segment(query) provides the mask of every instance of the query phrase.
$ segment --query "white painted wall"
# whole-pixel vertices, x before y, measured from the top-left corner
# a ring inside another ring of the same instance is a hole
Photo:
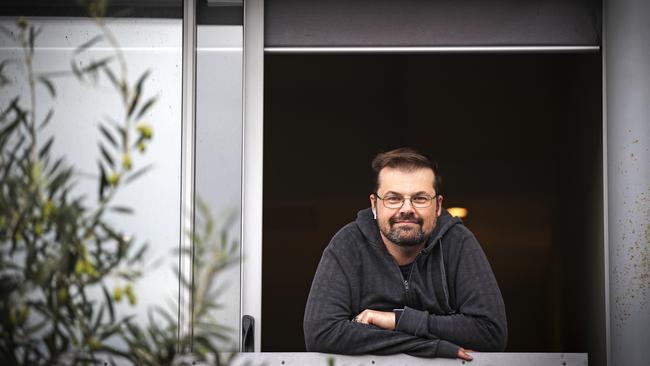
[[[109,219],[120,229],[135,236],[138,243],[150,242],[143,278],[135,283],[138,305],[130,307],[125,300],[117,307],[120,314],[138,314],[138,320],[144,322],[147,309],[154,305],[167,307],[167,303],[176,303],[178,296],[178,280],[171,268],[178,266],[177,251],[181,234],[180,224],[182,60],[182,24],[180,19],[113,19],[109,26],[119,42],[126,58],[131,84],[144,70],[151,69],[151,75],[145,85],[144,97],[158,95],[158,101],[143,119],[153,125],[154,137],[145,154],[133,156],[135,169],[151,163],[155,166],[153,170],[119,192],[114,204],[126,205],[136,209],[134,216],[110,214]],[[208,205],[218,225],[228,213],[236,218],[229,230],[229,237],[240,243],[241,191],[242,70],[243,26],[198,26],[197,75],[196,184],[196,192]],[[95,203],[97,195],[97,161],[100,157],[98,123],[105,114],[119,121],[122,112],[118,95],[107,87],[81,86],[73,76],[56,78],[57,95],[54,101],[45,88],[38,87],[38,115],[44,117],[50,107],[56,107],[53,120],[44,131],[40,141],[45,142],[47,136],[54,135],[53,155],[62,155],[84,175],[78,177],[77,193],[88,196],[88,203]],[[70,60],[76,47],[101,32],[92,21],[83,19],[54,19],[34,18],[29,23],[43,26],[43,31],[36,43],[35,68],[40,71],[70,70]],[[225,286],[221,303],[225,306],[214,314],[219,323],[232,329],[232,340],[228,349],[237,350],[240,325],[240,267],[237,263],[217,278]],[[13,76],[14,86],[0,89],[0,101],[4,106],[16,93],[23,93],[27,104],[27,88],[19,69],[6,69],[5,74]],[[21,57],[21,50],[3,38],[0,44],[0,59]],[[101,42],[87,52],[89,57],[99,59],[111,53],[107,43]],[[15,20],[0,19],[2,26],[15,28]],[[99,83],[108,86],[107,79]],[[119,279],[113,283],[126,284]]]
[[[143,278],[134,285],[138,300],[134,308],[123,301],[118,308],[118,312],[144,315],[147,307],[155,304],[165,306],[163,299],[175,300],[178,293],[178,282],[170,267],[178,262],[173,250],[177,248],[180,233],[179,216],[180,180],[181,20],[156,20],[130,19],[110,21],[109,27],[119,41],[128,64],[129,79],[133,84],[141,73],[148,69],[152,70],[149,80],[145,85],[144,97],[158,95],[158,102],[142,119],[153,125],[154,137],[145,155],[133,155],[135,169],[151,163],[156,165],[149,173],[122,189],[116,197],[115,204],[130,206],[136,210],[133,216],[110,213],[106,216],[120,229],[135,236],[138,243],[149,242],[150,247]],[[88,196],[88,203],[97,202],[97,160],[101,158],[98,146],[100,134],[97,126],[105,114],[119,121],[123,113],[117,93],[110,89],[107,80],[99,81],[106,87],[94,87],[90,85],[80,85],[73,76],[54,78],[57,88],[57,97],[53,101],[44,87],[37,88],[37,113],[42,118],[53,105],[55,112],[53,119],[44,131],[41,142],[45,142],[48,135],[55,135],[52,156],[63,156],[84,175],[78,177],[77,193]],[[48,19],[38,18],[29,20],[31,24],[43,26],[43,30],[36,43],[34,68],[40,71],[70,70],[70,61],[75,48],[101,32],[92,20],[78,19]],[[3,103],[16,93],[16,86],[27,97],[26,86],[19,71],[8,72],[19,83],[1,90]],[[102,42],[87,52],[88,57],[99,59],[111,54],[107,42]],[[5,39],[0,50],[0,58],[20,56],[20,50],[11,47]],[[14,26],[13,20],[2,20],[2,26]],[[126,284],[122,279],[115,283]],[[158,266],[151,265],[159,259]]]

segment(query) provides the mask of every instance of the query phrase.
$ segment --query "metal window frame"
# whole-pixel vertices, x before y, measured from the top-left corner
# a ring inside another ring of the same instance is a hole
[[[243,88],[244,108],[242,112],[244,124],[242,140],[242,210],[240,272],[241,276],[240,291],[240,314],[238,324],[241,329],[241,315],[246,314],[253,315],[257,321],[255,327],[255,350],[259,351],[260,339],[261,295],[261,204],[262,154],[263,128],[262,124],[263,62],[262,47],[258,46],[259,52],[255,53],[251,45],[263,45],[263,1],[253,1],[247,8],[245,22],[252,31],[246,32],[247,26],[244,26],[244,62],[242,77],[245,83]],[[181,232],[179,240],[179,249],[183,252],[191,252],[190,256],[179,255],[179,273],[193,285],[194,281],[194,245],[192,235],[195,224],[195,204],[196,108],[197,17],[197,0],[183,0],[182,89],[181,184]],[[190,289],[184,289],[179,280],[178,311],[178,352],[189,353],[193,352],[193,301]],[[190,342],[183,349],[180,340],[189,336]],[[242,347],[242,332],[239,328],[237,339],[239,347]],[[244,258],[251,258],[244,267]]]
[[[351,53],[358,54],[376,53],[380,54],[413,53],[571,53],[594,52],[600,51],[600,46],[584,45],[574,45],[570,46],[442,46],[420,47],[312,47],[264,47],[265,53],[274,54],[293,54],[297,53],[320,54],[326,54],[335,53],[340,54]]]
[[[182,46],[182,85],[181,168],[180,230],[179,247],[179,274],[188,280],[192,286],[194,282],[193,273],[193,264],[194,248],[192,236],[194,229],[195,152],[196,94],[196,25],[196,0],[183,0]],[[183,288],[182,283],[179,278],[178,313],[178,339],[177,348],[180,353],[188,353],[193,351],[192,296],[191,288]],[[183,349],[180,340],[189,336],[190,342]],[[182,256],[187,251],[191,252],[191,256]]]
[[[254,351],[259,353],[261,349],[262,281],[262,220],[263,198],[263,141],[264,47],[264,0],[245,0],[244,5],[244,40],[243,44],[244,64],[243,70],[244,86],[243,90],[244,94],[242,157],[242,229],[241,236],[242,240],[241,271],[241,316],[250,315],[255,319],[254,330]]]
[[[248,314],[255,318],[255,352],[261,352],[262,252],[263,165],[263,100],[264,54],[393,54],[406,53],[435,54],[458,53],[592,53],[601,52],[603,46],[585,45],[555,46],[472,46],[436,47],[264,47],[264,0],[245,0],[244,5],[244,127],[242,146],[242,259],[241,266],[242,282],[241,315]],[[607,131],[605,89],[603,84],[603,194],[605,271],[606,315],[607,357],[610,353],[609,326],[609,315],[608,240],[608,217],[607,199],[608,195],[607,174]],[[605,78],[605,61],[603,53],[603,83]]]

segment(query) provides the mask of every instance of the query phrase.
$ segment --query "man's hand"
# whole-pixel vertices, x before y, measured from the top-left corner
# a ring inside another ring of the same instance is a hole
[[[461,347],[458,351],[457,358],[467,361],[472,361],[473,357],[469,354],[470,350],[467,350]]]
[[[386,330],[395,330],[395,315],[393,311],[388,312],[378,311],[374,310],[366,309],[354,318],[353,321],[365,324],[370,324]]]
[[[385,330],[395,330],[395,316],[394,312],[386,312],[366,309],[354,318],[353,321],[358,323],[374,325]],[[473,351],[464,349],[462,347],[458,349],[457,358],[467,361],[472,361],[473,357],[468,353]]]

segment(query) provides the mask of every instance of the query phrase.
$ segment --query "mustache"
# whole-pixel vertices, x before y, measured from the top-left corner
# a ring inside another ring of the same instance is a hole
[[[418,224],[421,225],[423,224],[423,220],[421,218],[417,218],[414,213],[410,212],[402,214],[400,214],[397,216],[390,217],[388,221],[390,225],[394,225],[395,224],[399,221],[410,221]]]

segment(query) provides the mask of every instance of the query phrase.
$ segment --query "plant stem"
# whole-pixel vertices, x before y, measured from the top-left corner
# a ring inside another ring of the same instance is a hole
[[[30,161],[33,165],[36,161],[36,147],[37,143],[36,128],[36,106],[35,85],[33,67],[33,49],[25,38],[26,34],[24,28],[21,32],[21,41],[25,59],[25,63],[27,68],[27,74],[30,96],[30,121],[28,121],[28,125],[31,142],[29,149],[30,149]]]
[[[127,65],[125,57],[121,49],[117,40],[104,21],[104,19],[100,17],[95,17],[94,19],[100,28],[114,50],[118,59],[119,65],[120,65],[121,81],[124,85],[124,89],[122,94],[124,106],[125,104],[128,108],[128,94],[127,75]]]
[[[120,78],[122,101],[125,111],[125,129],[123,145],[123,151],[125,155],[128,151],[129,147],[129,137],[130,127],[128,115],[129,99],[129,92],[127,72],[128,69],[125,57],[115,37],[101,17],[93,17],[116,54],[120,67]],[[113,187],[109,193],[100,203],[100,205],[93,216],[93,221],[82,237],[85,240],[89,239],[92,233],[99,222],[100,217],[102,216],[117,189],[117,185]],[[120,176],[125,172],[120,168]]]
[[[122,100],[125,112],[125,129],[123,149],[123,154],[127,155],[129,148],[130,119],[128,115],[129,105],[129,99],[130,95],[128,85],[127,65],[125,56],[117,40],[102,18],[96,17],[95,19],[100,28],[108,40],[115,52],[120,66],[120,75],[121,73],[120,81],[123,86],[122,95]]]

